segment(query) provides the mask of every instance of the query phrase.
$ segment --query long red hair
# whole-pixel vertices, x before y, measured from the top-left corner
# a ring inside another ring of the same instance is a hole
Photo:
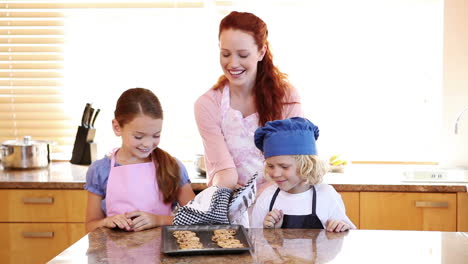
[[[121,127],[130,122],[138,115],[145,115],[155,119],[163,119],[163,111],[159,100],[153,92],[147,89],[141,88],[133,88],[127,90],[119,97],[114,114],[115,118]],[[158,147],[153,152],[154,162],[157,169],[156,177],[159,188],[163,195],[164,203],[171,203],[176,200],[176,197],[181,176],[180,175],[180,169],[176,159],[166,152]]]
[[[273,56],[270,50],[269,44],[267,39],[268,35],[268,31],[266,23],[258,17],[251,13],[234,11],[222,19],[219,28],[219,37],[224,30],[233,29],[240,30],[252,35],[259,51],[266,45],[266,52],[262,60],[257,63],[257,71],[254,90],[256,109],[259,115],[259,125],[262,126],[268,121],[283,119],[282,113],[283,105],[297,103],[299,102],[289,102],[287,97],[290,86],[287,80],[287,75],[281,72],[273,63]],[[212,89],[221,89],[228,81],[225,75],[222,75]]]

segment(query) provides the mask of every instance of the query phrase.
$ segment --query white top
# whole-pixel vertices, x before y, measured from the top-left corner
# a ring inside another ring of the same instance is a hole
[[[315,185],[317,202],[316,203],[316,213],[322,224],[325,228],[328,220],[342,220],[349,224],[352,229],[357,228],[346,215],[344,203],[339,193],[330,185],[324,183]],[[312,213],[312,205],[313,193],[312,188],[299,194],[292,194],[282,191],[279,192],[273,207],[273,209],[282,210],[284,214],[291,215],[307,215]],[[263,228],[263,221],[269,210],[270,203],[277,186],[274,184],[266,189],[257,199],[253,209],[250,227],[253,228]]]

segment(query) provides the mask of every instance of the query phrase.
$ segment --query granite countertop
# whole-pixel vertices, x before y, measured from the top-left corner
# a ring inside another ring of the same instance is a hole
[[[4,169],[0,166],[0,189],[19,189],[17,188],[26,189],[82,189],[86,180],[86,172],[89,166],[79,165],[74,165],[68,162],[52,162],[48,167],[37,169]]]
[[[33,169],[3,169],[0,165],[0,189],[83,189],[86,179],[86,173],[89,166],[87,165],[76,165],[66,161],[61,161],[57,162],[52,162],[47,168]],[[206,178],[198,174],[194,169],[192,164],[184,163],[186,167],[192,182],[192,188],[200,190],[206,188]]]
[[[443,192],[447,193],[464,192],[468,192],[467,183],[441,182],[405,182],[400,176],[402,168],[394,166],[360,166],[352,166],[346,169],[345,173],[330,173],[324,176],[324,182],[330,184],[339,192],[355,191],[396,192]],[[52,162],[47,168],[39,169],[17,170],[5,170],[0,167],[0,189],[82,189],[86,180],[86,173],[88,166],[70,164],[69,162]],[[206,188],[207,179],[196,172],[192,162],[184,162],[192,182],[192,188],[196,191],[200,191]]]
[[[90,233],[50,261],[49,263],[87,263],[91,264],[112,263],[220,263],[228,264],[233,263],[375,263],[443,263],[460,264],[465,263],[468,258],[468,233],[456,232],[410,231],[354,230],[341,233],[331,233],[323,230],[303,229],[248,229],[248,236],[251,242],[251,251],[238,254],[185,256],[168,256],[161,252],[161,227],[140,232],[132,232],[116,231],[105,228],[100,228]]]

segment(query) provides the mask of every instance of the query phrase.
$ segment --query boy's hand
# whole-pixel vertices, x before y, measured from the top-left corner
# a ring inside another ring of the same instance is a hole
[[[326,226],[326,230],[329,232],[341,232],[346,231],[350,229],[350,225],[345,222],[341,220],[328,220]]]
[[[283,221],[283,214],[282,210],[274,209],[271,211],[265,216],[263,224],[264,228],[281,228]]]
[[[152,228],[158,226],[157,216],[146,212],[138,211],[132,211],[134,212],[127,213],[125,214],[130,221],[132,221],[133,229],[135,231],[140,231]]]
[[[109,228],[113,228],[117,227],[128,231],[132,230],[132,226],[133,224],[131,219],[126,217],[124,214],[119,214],[121,215],[115,215],[104,219],[104,226]]]

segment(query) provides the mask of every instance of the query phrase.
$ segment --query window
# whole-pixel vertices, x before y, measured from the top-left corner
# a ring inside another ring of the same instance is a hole
[[[193,114],[193,105],[196,99],[213,85],[222,72],[219,65],[218,32],[219,21],[231,10],[254,12],[268,24],[272,50],[276,65],[289,76],[292,83],[300,92],[305,115],[320,127],[321,135],[318,142],[321,155],[344,154],[353,160],[382,161],[436,161],[437,141],[441,120],[443,13],[443,1],[412,0],[408,1],[379,0],[370,2],[365,0],[297,1],[144,1],[135,3],[131,1],[94,1],[92,5],[70,0],[58,6],[50,4],[42,6],[35,5],[31,12],[48,13],[59,15],[55,20],[62,21],[60,25],[37,26],[45,37],[64,42],[49,44],[57,49],[40,52],[50,57],[41,57],[30,51],[9,50],[11,43],[7,39],[22,38],[27,25],[10,26],[3,22],[13,17],[1,16],[0,31],[16,33],[2,34],[0,72],[0,138],[22,137],[25,132],[38,133],[39,122],[45,134],[31,134],[37,138],[58,138],[61,149],[70,150],[85,103],[90,102],[101,111],[96,122],[97,132],[96,141],[101,156],[120,144],[120,140],[114,136],[110,125],[116,100],[124,90],[134,87],[144,87],[153,90],[161,100],[165,113],[164,129],[161,146],[181,159],[189,159],[203,150]],[[41,118],[33,116],[28,124],[31,131],[20,128],[17,116],[21,113],[20,106],[41,116],[60,116],[60,120],[43,122]],[[32,75],[27,75],[18,69],[10,69],[10,65],[31,63],[32,59],[40,59],[43,64],[53,65],[57,68],[28,70]],[[49,102],[32,107],[39,98],[54,99]],[[17,98],[19,93],[32,96],[20,103]],[[23,12],[23,9],[13,9],[6,12]],[[19,6],[23,1],[11,1]],[[34,80],[33,85],[25,80]],[[46,111],[45,106],[54,106]],[[36,17],[27,20],[40,20]],[[42,48],[45,44],[36,44]]]
[[[63,20],[63,14],[52,10],[20,9],[10,9],[8,3],[2,5],[0,15],[0,138],[2,142],[8,139],[22,139],[26,134],[36,139],[50,140],[55,142],[54,148],[56,152],[66,151],[63,147],[73,143],[72,124],[64,106],[63,91],[63,45],[64,41]]]

